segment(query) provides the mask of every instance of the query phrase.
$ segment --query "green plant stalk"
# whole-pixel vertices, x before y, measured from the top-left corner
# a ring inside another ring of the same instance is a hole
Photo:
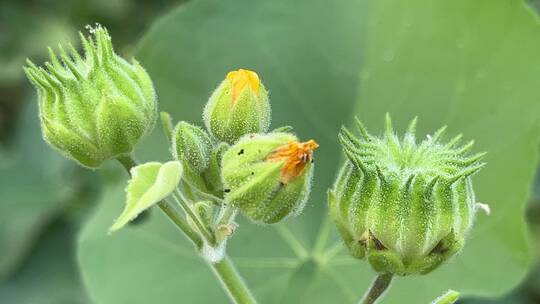
[[[226,256],[219,262],[211,265],[213,270],[215,274],[219,279],[221,283],[223,288],[227,293],[229,297],[234,303],[241,304],[255,304],[256,301],[240,275],[237,271],[232,263],[229,258]]]
[[[256,304],[257,302],[235,267],[226,255],[221,261],[214,263],[207,262],[220,282],[223,288],[230,298],[233,303],[238,304]],[[203,241],[199,234],[192,229],[182,215],[179,205],[164,199],[158,205],[162,210],[171,220],[197,247],[199,250],[203,245]],[[130,174],[131,167],[137,166],[137,162],[133,159],[131,155],[126,155],[116,158]]]
[[[371,304],[376,303],[378,299],[382,296],[387,289],[389,287],[393,277],[393,275],[388,273],[383,273],[378,275],[376,279],[373,281],[372,285],[362,299],[359,304]]]
[[[209,232],[207,228],[202,222],[198,216],[194,213],[189,204],[188,201],[181,192],[177,190],[172,196],[182,208],[186,214],[186,215],[190,217],[194,224],[208,244],[215,245],[215,238],[212,233]]]

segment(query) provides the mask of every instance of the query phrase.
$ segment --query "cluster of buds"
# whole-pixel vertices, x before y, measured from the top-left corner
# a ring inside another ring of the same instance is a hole
[[[92,30],[93,36],[87,38],[80,34],[85,53],[83,59],[70,44],[68,53],[60,45],[59,56],[50,49],[50,62],[45,62],[45,68],[38,67],[29,61],[25,71],[28,77],[38,90],[39,98],[39,112],[43,135],[47,142],[67,156],[85,167],[98,168],[105,160],[122,156],[130,153],[137,142],[152,129],[156,118],[157,109],[156,96],[152,82],[145,70],[134,59],[131,64],[115,54],[110,37],[106,29],[98,25]]]
[[[329,193],[329,207],[340,233],[353,256],[368,261],[376,271],[387,274],[408,275],[429,273],[461,250],[474,220],[478,205],[475,200],[471,176],[481,169],[483,153],[468,155],[472,142],[458,148],[459,136],[444,144],[440,140],[444,127],[418,144],[415,138],[416,118],[401,139],[396,135],[387,115],[385,135],[379,138],[370,135],[360,121],[356,120],[361,136],[357,137],[344,127],[338,135],[347,159]],[[188,223],[204,234],[215,222],[213,208],[217,201],[234,207],[254,223],[272,224],[299,213],[304,207],[310,192],[313,169],[313,154],[318,145],[314,140],[303,142],[284,129],[268,133],[271,113],[267,91],[255,72],[241,69],[229,73],[209,98],[202,115],[207,130],[185,122],[178,123],[171,134],[172,154],[176,160],[167,164],[152,163],[140,166],[135,172],[150,172],[132,186],[135,197],[133,205],[142,202],[136,214],[129,208],[118,227],[122,226],[144,209],[184,186],[196,188],[215,201],[192,202]],[[131,153],[138,141],[153,128],[157,111],[157,99],[151,79],[137,61],[127,62],[114,52],[110,37],[104,27],[96,26],[89,37],[81,36],[84,51],[84,59],[70,44],[68,53],[60,46],[59,55],[50,50],[50,61],[41,68],[29,61],[24,71],[39,92],[39,113],[43,135],[49,144],[80,164],[92,168],[98,167],[107,159],[122,158]],[[233,233],[234,226],[218,227],[214,230],[223,232],[220,240]],[[153,175],[156,180],[169,181],[152,188],[147,178]],[[142,196],[139,187],[147,188],[149,195]]]
[[[471,177],[485,165],[480,161],[484,154],[467,155],[473,143],[458,148],[459,136],[447,143],[440,142],[444,127],[420,143],[415,142],[415,131],[416,119],[412,121],[402,140],[394,132],[388,115],[385,134],[381,139],[370,135],[359,120],[356,121],[362,137],[356,138],[347,128],[342,128],[339,138],[348,159],[339,173],[333,189],[329,191],[329,206],[339,231],[353,256],[367,259],[377,272],[401,275],[428,273],[461,250],[475,217],[476,205]]]
[[[209,98],[203,114],[206,130],[185,122],[178,123],[172,135],[173,155],[185,165],[185,179],[202,190],[224,198],[225,202],[239,209],[242,214],[253,222],[270,224],[280,221],[290,215],[298,214],[303,208],[310,192],[313,152],[318,146],[313,140],[301,144],[293,134],[282,132],[267,133],[270,122],[270,108],[268,94],[258,75],[252,71],[242,69],[230,72]]]
[[[206,130],[185,122],[178,123],[171,134],[172,155],[183,164],[184,171],[183,180],[202,191],[224,198],[227,203],[238,207],[242,213],[255,222],[273,223],[301,210],[310,191],[313,151],[317,146],[315,142],[299,143],[294,135],[287,133],[267,133],[270,122],[270,107],[267,92],[258,75],[252,71],[242,69],[230,72],[209,98],[203,114]],[[45,63],[45,68],[38,67],[29,61],[25,70],[29,78],[38,90],[43,135],[48,142],[68,157],[87,167],[97,168],[107,159],[123,157],[131,152],[140,138],[152,129],[156,116],[156,96],[152,82],[145,70],[134,60],[131,64],[115,54],[110,37],[104,27],[97,26],[90,37],[81,36],[85,52],[83,59],[70,44],[69,55],[61,46],[59,57],[51,51],[51,61]]]

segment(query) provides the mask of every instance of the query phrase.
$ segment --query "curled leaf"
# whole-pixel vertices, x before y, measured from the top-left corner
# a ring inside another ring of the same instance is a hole
[[[109,232],[113,232],[123,227],[130,221],[137,217],[140,213],[149,208],[172,193],[176,188],[181,179],[183,170],[181,163],[177,161],[171,161],[166,163],[150,162],[135,167],[131,169],[131,178],[126,189],[127,196],[126,205],[122,213],[116,220],[109,230]]]

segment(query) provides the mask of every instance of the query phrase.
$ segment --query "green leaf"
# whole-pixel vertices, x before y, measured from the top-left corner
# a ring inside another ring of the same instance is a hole
[[[529,264],[529,254],[522,212],[535,164],[539,132],[535,122],[540,112],[534,100],[538,94],[535,83],[540,65],[533,64],[540,49],[540,28],[531,14],[520,2],[505,0],[423,2],[419,0],[333,1],[331,6],[324,0],[300,1],[197,0],[182,6],[158,21],[141,42],[138,57],[155,82],[162,109],[171,113],[176,120],[200,121],[203,106],[211,92],[230,69],[247,68],[256,70],[270,93],[274,126],[293,125],[301,140],[313,138],[322,146],[315,154],[315,173],[313,193],[304,214],[278,226],[255,226],[243,221],[228,246],[230,255],[261,303],[356,303],[375,275],[366,262],[353,259],[348,255],[327,214],[325,192],[332,184],[341,156],[337,135],[340,125],[351,120],[355,110],[374,132],[381,129],[386,110],[392,113],[398,128],[404,130],[412,117],[419,115],[419,133],[424,134],[449,123],[449,133],[462,133],[478,142],[478,151],[488,151],[488,167],[474,178],[479,201],[491,204],[493,213],[488,217],[481,214],[462,255],[428,276],[397,278],[384,303],[428,303],[449,288],[459,290],[464,295],[496,295],[511,289],[524,274]],[[192,247],[160,212],[144,224],[126,229],[110,238],[103,236],[107,225],[117,210],[117,192],[112,190],[80,235],[79,257],[87,288],[98,303],[147,303],[159,298],[161,303],[177,303],[179,299],[194,303],[223,303],[226,298],[211,272],[193,252]],[[166,145],[164,137],[151,136],[137,153],[145,158],[165,157]]]
[[[110,233],[124,227],[130,221],[136,218],[139,214],[168,196],[177,188],[182,176],[182,166],[180,162],[176,161],[171,161],[163,164],[156,162],[150,162],[135,167],[131,169],[131,178],[126,189],[127,195],[126,205],[121,214],[110,228]]]
[[[0,172],[0,279],[9,275],[22,262],[43,228],[65,208],[74,190],[73,180],[68,182],[68,170],[70,166],[57,152],[48,147],[41,137],[41,133],[39,129],[39,120],[37,116],[37,104],[33,101],[26,107],[19,125],[17,137],[12,151],[1,151]]]
[[[361,92],[357,112],[370,130],[382,133],[384,112],[391,114],[398,129],[405,130],[409,120],[418,115],[418,134],[425,134],[447,124],[447,139],[463,132],[465,141],[474,139],[476,152],[486,151],[487,166],[473,178],[477,201],[489,204],[492,211],[490,216],[479,213],[475,224],[463,251],[457,258],[428,276],[399,280],[387,297],[388,302],[404,301],[403,295],[409,290],[429,289],[433,296],[448,288],[458,290],[463,295],[497,296],[509,291],[522,279],[530,265],[530,250],[523,210],[528,198],[538,156],[540,105],[537,98],[540,92],[537,80],[540,74],[540,59],[536,56],[540,51],[540,26],[534,14],[520,1],[441,1],[428,5],[422,0],[378,1],[370,12],[371,29],[366,37],[365,60],[361,72]]]
[[[85,291],[76,267],[74,242],[77,225],[59,221],[44,232],[27,262],[23,267],[7,280],[0,283],[0,303],[37,304],[91,304]]]

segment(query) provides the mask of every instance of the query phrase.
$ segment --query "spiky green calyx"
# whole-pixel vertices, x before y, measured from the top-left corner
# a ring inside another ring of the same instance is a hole
[[[267,132],[270,124],[271,111],[267,92],[264,86],[255,72],[247,70],[240,69],[238,70],[229,72],[226,77],[212,94],[209,99],[205,107],[203,117],[206,126],[209,132],[220,141],[225,142],[232,145],[241,137],[247,134],[254,133],[263,133]]]
[[[298,214],[303,208],[309,195],[313,168],[312,159],[313,150],[318,146],[313,140],[300,144],[294,135],[287,133],[270,133],[266,134],[249,135],[242,138],[224,154],[222,162],[222,175],[226,201],[239,208],[242,214],[254,222],[265,224],[270,224],[278,222],[291,215]]]
[[[358,139],[344,126],[340,132],[339,138],[347,159],[339,173],[333,189],[329,191],[329,202],[331,213],[344,240],[353,255],[358,258],[366,258],[376,271],[403,275],[428,273],[459,251],[463,246],[467,234],[472,225],[476,210],[471,177],[485,165],[480,162],[484,153],[468,155],[472,142],[457,148],[461,135],[444,144],[440,140],[445,128],[440,129],[420,143],[416,143],[415,136],[416,118],[412,121],[406,133],[401,139],[394,133],[389,116],[387,114],[385,135],[380,138],[370,135],[357,118],[356,123],[361,135]]]
[[[155,122],[157,105],[156,96],[152,82],[145,70],[134,59],[131,64],[115,54],[109,34],[105,28],[98,26],[91,30],[93,36],[85,37],[81,34],[81,38],[85,53],[83,59],[70,44],[67,52],[61,45],[57,55],[50,49],[50,62],[46,62],[44,67],[38,67],[30,61],[24,69],[27,76],[37,89],[39,96],[39,114],[44,138],[51,145],[59,150],[68,157],[87,167],[98,167],[105,160],[130,153],[137,142],[152,129]]]

